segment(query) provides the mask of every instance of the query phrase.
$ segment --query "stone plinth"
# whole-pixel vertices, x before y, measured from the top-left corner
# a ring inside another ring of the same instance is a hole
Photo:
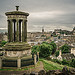
[[[31,55],[31,47],[28,43],[22,42],[14,42],[10,43],[7,43],[3,48],[5,51],[5,56],[12,57],[20,57],[24,56]]]
[[[2,67],[2,58],[0,58],[0,70]]]
[[[5,52],[4,58],[3,61],[3,67],[13,67],[21,68],[21,65],[22,67],[27,65],[28,67],[28,63],[30,65],[32,65],[34,61],[33,60],[31,53],[31,47],[28,43],[24,42],[9,42],[11,43],[7,43],[3,48],[3,49]],[[11,65],[12,63],[12,66]],[[14,64],[14,65],[13,66],[13,64]],[[9,66],[7,66],[7,65],[8,65]]]
[[[34,65],[36,65],[36,54],[34,54]]]

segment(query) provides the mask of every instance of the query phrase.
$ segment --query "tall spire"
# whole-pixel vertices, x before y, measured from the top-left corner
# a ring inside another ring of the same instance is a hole
[[[42,28],[42,33],[44,33],[44,25]]]

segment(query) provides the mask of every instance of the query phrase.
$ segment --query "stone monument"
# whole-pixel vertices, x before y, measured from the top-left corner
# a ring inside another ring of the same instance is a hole
[[[16,11],[8,12],[5,13],[6,17],[7,15],[8,29],[8,43],[4,45],[6,46],[3,47],[4,52],[4,56],[2,62],[2,67],[16,67],[21,68],[21,67],[30,65],[34,64],[34,61],[31,54],[31,47],[27,42],[27,16],[29,16],[29,13],[19,11],[19,6],[16,6]]]

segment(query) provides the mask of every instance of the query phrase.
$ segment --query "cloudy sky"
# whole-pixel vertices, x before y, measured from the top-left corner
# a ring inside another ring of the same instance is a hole
[[[32,31],[30,32],[36,31],[34,32],[39,31],[41,31],[42,27],[44,27],[45,31],[50,31],[55,29],[59,29],[62,28],[60,29],[72,30],[75,25],[75,0],[0,0],[0,29],[7,29],[7,23],[6,19],[7,19],[5,15],[5,12],[9,11],[13,11],[15,10],[15,6],[20,6],[19,10],[27,12],[29,12],[30,16],[29,14],[28,21],[28,32]]]

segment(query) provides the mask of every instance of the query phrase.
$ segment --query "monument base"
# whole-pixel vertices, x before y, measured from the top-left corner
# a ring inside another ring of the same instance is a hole
[[[2,62],[2,67],[16,67],[20,68],[24,66],[33,65],[34,63],[34,61],[31,54],[31,47],[28,43],[22,42],[11,42],[13,43],[8,43],[3,47],[4,53],[3,59]]]
[[[25,66],[34,65],[34,61],[32,57],[32,55],[28,56],[22,57],[21,58],[15,57],[16,58],[12,57],[4,57],[2,61],[2,67],[10,67],[8,68],[12,67],[15,67],[20,68]]]
[[[28,43],[22,42],[10,42],[12,43],[7,43],[3,48],[4,52],[5,50],[5,55],[3,56],[8,57],[21,57],[31,55],[31,47]]]

